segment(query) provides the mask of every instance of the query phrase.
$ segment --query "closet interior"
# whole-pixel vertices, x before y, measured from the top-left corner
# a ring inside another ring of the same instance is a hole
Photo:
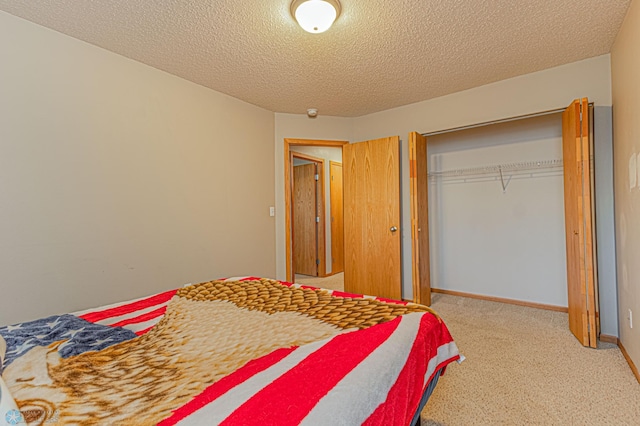
[[[433,291],[499,300],[568,312],[570,329],[583,345],[595,347],[601,331],[598,288],[600,275],[604,275],[607,332],[618,333],[615,317],[615,273],[606,263],[614,254],[614,243],[607,237],[601,250],[597,246],[599,225],[608,230],[613,224],[613,200],[607,195],[612,189],[611,139],[605,137],[597,144],[594,129],[594,106],[581,98],[564,109],[423,135],[411,134],[410,157],[412,164],[412,177],[426,175],[426,180],[412,179],[412,213],[415,226],[413,245],[426,240],[429,244],[414,261],[414,289],[430,287]],[[598,120],[604,131],[611,127],[610,110],[602,110]],[[426,172],[419,172],[422,155],[417,153],[420,146],[426,146]],[[418,190],[427,187],[427,203],[423,206],[416,202]],[[427,217],[428,223],[425,235],[419,236]],[[596,188],[605,193],[599,202],[596,196]],[[426,275],[420,268],[427,264]]]
[[[429,213],[431,257],[431,284],[433,288],[566,307],[567,301],[562,152],[562,113],[546,115],[428,136]]]

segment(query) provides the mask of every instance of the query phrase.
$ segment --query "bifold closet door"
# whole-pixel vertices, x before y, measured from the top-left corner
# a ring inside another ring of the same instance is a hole
[[[402,296],[401,269],[400,193],[399,136],[343,145],[344,219],[344,289],[348,292],[400,300]]]
[[[413,131],[409,136],[410,183],[411,221],[412,255],[413,302],[429,306],[431,305],[429,238],[428,215],[428,183],[427,152],[427,137]]]
[[[597,309],[597,285],[594,267],[595,259],[593,214],[593,183],[591,165],[590,115],[588,108],[588,100],[584,98],[572,103],[563,114],[563,148],[565,220],[569,324],[570,330],[584,346],[597,347],[598,328],[596,315]]]

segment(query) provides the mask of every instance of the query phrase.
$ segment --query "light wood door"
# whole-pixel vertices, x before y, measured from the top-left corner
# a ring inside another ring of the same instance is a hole
[[[331,272],[334,274],[344,271],[344,238],[343,215],[343,172],[342,163],[330,161],[330,182],[331,238],[331,247],[332,267]]]
[[[597,285],[594,270],[594,239],[592,192],[590,127],[588,109],[588,100],[584,98],[573,102],[563,113],[563,143],[564,189],[567,273],[569,325],[571,331],[584,346],[597,347],[596,304]]]
[[[413,131],[409,136],[410,183],[411,221],[413,302],[429,306],[431,305],[430,271],[428,214],[428,194],[427,137]]]
[[[317,256],[316,187],[316,164],[305,164],[292,167],[294,168],[293,224],[293,237],[294,273],[313,276],[317,276]]]
[[[343,151],[344,207],[344,246],[345,250],[344,281],[345,291],[401,300],[401,251],[400,206],[399,141],[398,136],[344,145]]]

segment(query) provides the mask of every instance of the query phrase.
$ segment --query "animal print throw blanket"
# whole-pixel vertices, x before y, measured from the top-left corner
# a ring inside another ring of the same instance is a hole
[[[240,280],[222,280],[193,285],[155,296],[82,313],[62,315],[0,328],[6,344],[0,387],[5,396],[11,395],[16,404],[0,413],[0,424],[149,425],[199,424],[204,425],[370,424],[403,425],[409,424],[427,384],[438,370],[459,357],[457,350],[443,322],[426,307],[306,287],[272,280],[251,278]]]

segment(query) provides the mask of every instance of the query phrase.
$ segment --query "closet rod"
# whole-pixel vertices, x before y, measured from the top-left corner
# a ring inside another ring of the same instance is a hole
[[[544,111],[535,113],[511,117],[502,119],[479,123],[463,126],[442,130],[426,133],[424,133],[421,135],[427,137],[447,133],[470,129],[503,123],[542,116],[554,114],[562,112],[566,109],[566,107],[557,109]]]

